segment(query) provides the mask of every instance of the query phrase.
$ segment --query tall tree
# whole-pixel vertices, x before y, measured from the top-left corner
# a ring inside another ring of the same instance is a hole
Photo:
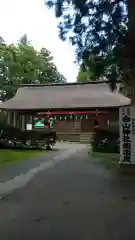
[[[12,97],[15,93],[17,89],[20,84],[42,83],[55,82],[61,82],[66,81],[64,77],[60,74],[53,62],[53,58],[48,50],[44,48],[40,52],[36,51],[29,41],[21,42],[20,40],[17,45],[11,44],[12,45],[7,45],[2,39],[0,42],[0,72],[1,70],[0,79],[0,89],[3,89],[4,94],[6,90],[6,97],[8,98]],[[7,76],[8,73],[8,78]]]
[[[82,71],[81,68],[78,73],[77,80],[77,82],[85,82],[89,81],[88,74],[86,71]]]
[[[123,78],[123,68],[121,68],[121,55],[118,50],[123,47],[124,40],[127,33],[128,25],[127,4],[127,0],[88,0],[90,1],[82,0],[45,0],[46,4],[50,7],[54,7],[56,16],[60,19],[59,26],[59,30],[60,36],[64,41],[68,36],[72,43],[72,44],[76,46],[76,50],[77,60],[82,64],[84,68],[92,63],[92,70],[97,79],[102,76],[109,78],[112,82]]]
[[[0,99],[2,102],[5,98],[5,94],[6,96],[5,91],[3,88],[3,85],[6,84],[10,83],[9,82],[8,69],[8,68],[5,62],[3,57],[1,57],[0,60],[0,90],[1,88],[0,93]]]
[[[25,34],[19,39],[19,43],[24,45],[28,45],[29,43],[28,39],[27,34]]]
[[[5,44],[5,40],[3,39],[4,38],[0,36],[0,44]]]
[[[50,52],[47,49],[43,48],[40,51],[40,55],[42,59],[43,66],[42,67],[41,73],[39,77],[39,80],[42,82],[66,82],[66,80],[62,74],[60,74],[53,62],[53,57],[52,57]]]

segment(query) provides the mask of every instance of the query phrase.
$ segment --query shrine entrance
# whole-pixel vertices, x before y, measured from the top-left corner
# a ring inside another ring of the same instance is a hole
[[[48,127],[55,130],[56,131],[58,140],[60,141],[64,141],[79,142],[86,143],[90,141],[90,138],[94,130],[95,120],[99,123],[101,128],[107,128],[109,124],[113,124],[113,122],[118,122],[119,113],[118,109],[94,109],[96,110],[76,111],[72,111],[74,110],[68,111],[43,111],[39,112],[35,111],[18,111],[14,112],[10,111],[7,112],[7,120],[8,124],[19,127],[23,130],[29,130],[33,129],[39,131],[44,131],[44,129],[48,128]]]

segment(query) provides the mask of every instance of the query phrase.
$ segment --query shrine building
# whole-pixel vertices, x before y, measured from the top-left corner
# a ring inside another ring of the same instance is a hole
[[[0,104],[0,109],[4,111],[6,114],[7,123],[15,127],[17,127],[23,130],[27,129],[27,125],[31,124],[33,128],[43,130],[44,128],[43,122],[42,120],[48,116],[54,121],[53,126],[57,133],[58,140],[72,141],[83,142],[89,142],[90,134],[93,132],[95,119],[98,119],[101,128],[106,128],[109,124],[109,126],[118,124],[119,116],[119,107],[124,106],[130,105],[131,100],[120,93],[118,89],[112,92],[108,84],[103,82],[90,82],[88,83],[76,83],[58,84],[36,85],[22,85],[17,91],[16,95],[12,98]]]

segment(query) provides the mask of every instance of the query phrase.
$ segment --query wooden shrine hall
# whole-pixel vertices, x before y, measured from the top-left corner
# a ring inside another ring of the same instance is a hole
[[[61,140],[73,141],[88,142],[90,135],[93,131],[94,127],[94,121],[98,116],[99,122],[101,127],[105,128],[109,124],[118,124],[119,114],[119,107],[124,106],[130,105],[130,99],[121,94],[117,88],[113,93],[107,83],[97,82],[92,82],[88,83],[75,83],[59,84],[37,85],[21,85],[14,97],[4,102],[0,106],[1,110],[5,111],[7,118],[7,122],[12,125],[25,130],[28,124],[31,124],[33,128],[43,130],[44,126],[43,127],[42,120],[47,116],[53,118],[54,124],[53,126],[57,133],[58,139]]]

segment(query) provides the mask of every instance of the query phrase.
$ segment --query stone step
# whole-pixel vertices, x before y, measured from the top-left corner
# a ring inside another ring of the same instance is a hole
[[[89,143],[90,139],[90,134],[81,134],[80,137],[80,142],[83,143]]]

